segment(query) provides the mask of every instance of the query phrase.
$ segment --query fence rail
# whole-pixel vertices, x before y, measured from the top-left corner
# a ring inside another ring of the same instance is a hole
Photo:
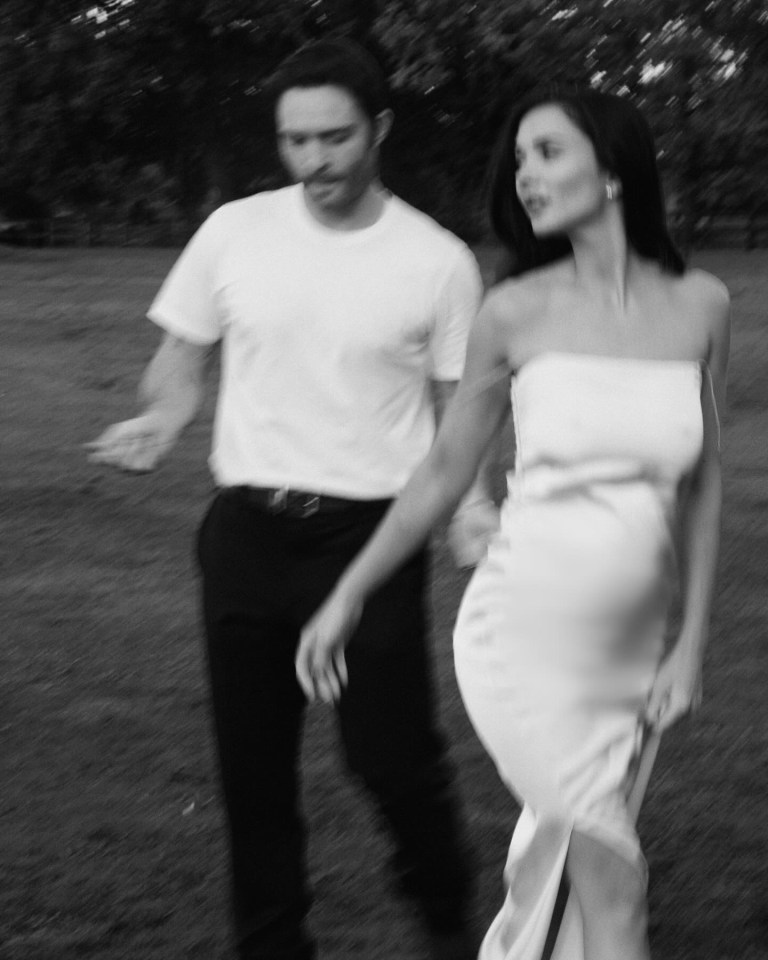
[[[51,218],[53,219],[0,222],[0,243],[28,246],[111,247],[176,247],[184,245],[191,235],[190,227],[181,221],[150,225],[135,224],[125,221],[101,222],[70,218]],[[694,246],[705,247],[721,246],[748,249],[768,246],[768,217],[753,217],[712,216],[701,218],[694,226],[690,238]]]
[[[692,239],[696,245],[709,246],[740,247],[746,249],[768,246],[768,217],[709,216],[701,219],[694,227]]]
[[[0,222],[0,243],[28,246],[59,246],[90,247],[99,246],[114,247],[181,246],[188,240],[191,232],[187,224],[172,222],[151,225],[135,224],[125,221],[104,222],[75,219],[51,218],[53,219]]]

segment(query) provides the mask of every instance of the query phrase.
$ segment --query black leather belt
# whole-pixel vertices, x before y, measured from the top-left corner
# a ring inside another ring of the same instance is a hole
[[[325,513],[347,511],[364,506],[386,506],[390,499],[370,500],[363,500],[344,498],[286,488],[274,488],[243,485],[223,488],[221,492],[272,514],[283,514],[291,517],[306,518],[318,513]]]

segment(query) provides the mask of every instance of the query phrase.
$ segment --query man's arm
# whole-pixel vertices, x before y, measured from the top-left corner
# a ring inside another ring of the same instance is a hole
[[[472,484],[462,499],[449,524],[448,538],[455,561],[459,567],[473,567],[484,557],[489,539],[499,526],[498,512],[493,496],[493,474],[498,461],[498,437],[493,437]],[[446,381],[432,380],[432,394],[436,424],[439,428],[446,408],[457,390],[458,381]]]
[[[211,346],[193,343],[167,332],[145,371],[139,386],[139,403],[142,412],[136,417],[113,425],[94,441],[86,445],[92,462],[109,464],[125,470],[142,472],[154,469],[158,463],[173,447],[182,431],[197,415],[203,399],[206,362]]]

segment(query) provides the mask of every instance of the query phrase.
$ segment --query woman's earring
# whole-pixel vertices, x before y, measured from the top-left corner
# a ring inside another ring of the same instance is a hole
[[[606,196],[609,201],[613,201],[614,197],[614,190],[613,185],[609,182],[607,182],[605,188]]]

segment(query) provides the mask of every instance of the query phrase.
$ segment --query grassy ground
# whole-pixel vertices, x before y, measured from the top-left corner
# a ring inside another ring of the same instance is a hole
[[[224,851],[198,635],[192,537],[211,488],[205,462],[212,402],[170,461],[155,476],[129,477],[89,466],[79,445],[131,411],[137,378],[158,336],[141,316],[173,258],[172,251],[48,250],[26,252],[0,248],[0,300],[2,447],[0,462],[0,619],[0,747],[4,770],[0,783],[0,959],[5,960],[186,960],[223,958],[228,946]],[[725,433],[726,505],[721,590],[707,665],[705,706],[698,718],[667,735],[639,826],[651,867],[652,936],[657,960],[757,960],[767,955],[768,909],[765,892],[768,827],[764,809],[768,784],[765,662],[768,475],[768,342],[764,321],[768,289],[768,255],[764,252],[703,254],[696,259],[728,282],[735,302],[730,414]],[[407,907],[393,898],[381,867],[387,849],[367,806],[344,777],[335,751],[332,715],[313,708],[307,728],[304,783],[317,902],[311,917],[326,957],[415,960],[423,954],[418,929]],[[443,713],[478,866],[477,925],[485,927],[500,903],[502,862],[517,812],[467,724],[453,680],[449,645],[450,623],[465,580],[453,571],[439,538],[434,580],[435,652]]]

